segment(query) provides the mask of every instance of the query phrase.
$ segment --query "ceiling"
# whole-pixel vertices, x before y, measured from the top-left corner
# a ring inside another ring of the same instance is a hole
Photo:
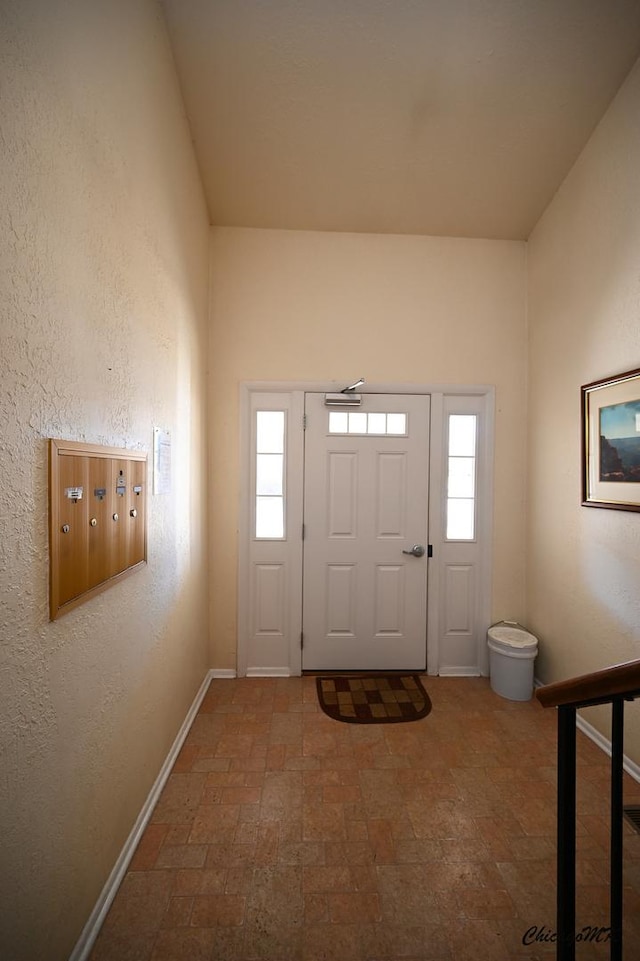
[[[526,239],[571,167],[640,52],[640,0],[162,0],[213,225]]]

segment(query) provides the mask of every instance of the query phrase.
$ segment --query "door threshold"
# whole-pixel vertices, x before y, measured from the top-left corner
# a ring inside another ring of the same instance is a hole
[[[348,669],[302,670],[302,676],[329,676],[333,675],[340,676],[351,675],[355,676],[362,675],[372,676],[379,675],[405,675],[409,673],[426,673],[426,667],[421,668],[389,669]]]

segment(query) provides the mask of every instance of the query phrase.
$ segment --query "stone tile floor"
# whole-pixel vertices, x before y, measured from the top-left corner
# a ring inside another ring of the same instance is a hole
[[[427,718],[406,724],[361,726],[330,720],[318,707],[313,676],[305,678],[213,680],[93,949],[91,961],[487,961],[551,961],[555,956],[555,851],[556,713],[537,704],[502,700],[483,678],[424,678],[434,708]],[[604,753],[578,731],[577,931],[608,927],[609,760]],[[640,837],[625,823],[625,960],[640,958]],[[576,945],[577,959],[608,959],[604,933],[593,942],[583,937]],[[640,786],[625,774],[625,803],[640,803]]]

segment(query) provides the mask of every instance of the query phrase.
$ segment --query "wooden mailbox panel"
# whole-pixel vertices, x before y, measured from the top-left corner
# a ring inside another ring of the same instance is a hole
[[[51,439],[49,452],[50,548],[50,617],[52,621],[146,563],[146,526],[147,458],[145,453]]]

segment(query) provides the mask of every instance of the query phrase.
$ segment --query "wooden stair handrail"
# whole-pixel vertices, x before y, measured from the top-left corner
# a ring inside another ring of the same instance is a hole
[[[536,696],[543,707],[556,707],[566,705],[580,705],[605,702],[613,698],[627,695],[631,698],[640,696],[640,658],[632,661],[621,663],[596,672],[549,684],[537,689]]]

